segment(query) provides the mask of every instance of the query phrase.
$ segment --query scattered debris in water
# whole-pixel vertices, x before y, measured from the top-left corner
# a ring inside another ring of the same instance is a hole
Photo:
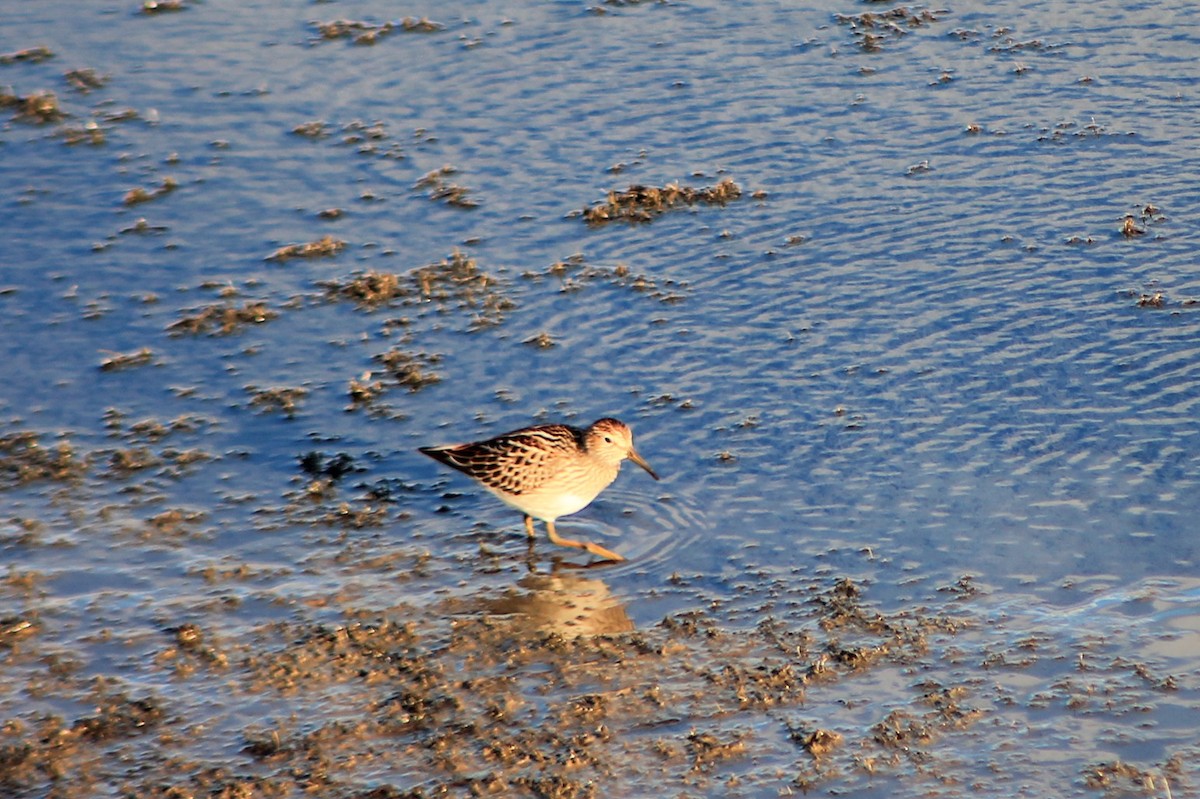
[[[667,304],[682,302],[685,298],[684,292],[689,288],[686,283],[669,279],[657,281],[645,275],[634,273],[627,265],[621,264],[611,268],[588,265],[583,254],[574,254],[540,271],[527,271],[521,274],[523,278],[534,281],[540,281],[552,278],[560,282],[560,291],[567,293],[577,292],[595,281],[603,281],[611,285],[630,289]]]
[[[911,30],[929,25],[940,20],[940,16],[946,12],[920,8],[912,8],[901,5],[887,10],[866,12],[855,14],[834,14],[835,21],[840,25],[849,27],[860,48],[867,52],[880,52],[888,39],[897,39],[908,34]]]

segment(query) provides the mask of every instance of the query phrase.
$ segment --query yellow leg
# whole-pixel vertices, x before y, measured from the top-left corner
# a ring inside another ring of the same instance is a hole
[[[583,549],[590,553],[606,560],[617,562],[626,560],[622,556],[597,544],[590,542],[582,542],[563,538],[558,536],[553,521],[546,522],[550,540],[553,544]]]
[[[535,538],[534,521],[532,517],[525,514],[524,519],[525,527],[529,538],[531,539]]]

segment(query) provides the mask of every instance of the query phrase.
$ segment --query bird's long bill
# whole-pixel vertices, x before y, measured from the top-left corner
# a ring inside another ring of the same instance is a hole
[[[646,471],[656,480],[660,479],[658,476],[650,466],[635,450],[631,448],[628,454],[628,458]]]

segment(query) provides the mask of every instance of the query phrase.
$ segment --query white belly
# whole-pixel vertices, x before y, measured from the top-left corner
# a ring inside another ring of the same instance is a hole
[[[550,493],[542,494],[534,492],[518,496],[495,494],[505,503],[531,516],[544,521],[552,521],[561,516],[573,514],[581,510],[593,501],[596,495],[582,495],[570,493]]]

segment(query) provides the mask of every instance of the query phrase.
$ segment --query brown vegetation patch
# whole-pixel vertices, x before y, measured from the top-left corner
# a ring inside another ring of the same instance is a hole
[[[280,775],[366,758],[380,740],[401,748],[420,765],[389,786],[372,785],[383,796],[433,795],[470,786],[516,796],[588,796],[596,785],[621,793],[622,779],[652,774],[689,784],[759,777],[750,757],[765,740],[754,719],[807,705],[803,686],[826,655],[806,655],[811,650],[827,651],[836,642],[817,639],[794,623],[768,620],[751,631],[729,631],[703,610],[679,614],[646,631],[571,633],[588,606],[580,592],[595,593],[599,581],[567,574],[520,582],[530,593],[483,605],[496,616],[451,603],[452,623],[433,624],[414,608],[397,609],[383,617],[353,618],[341,627],[282,625],[276,635],[286,645],[249,656],[246,666],[255,685],[297,698],[336,687],[339,696],[356,696],[361,709],[349,721],[300,726],[287,721],[246,729],[247,752]],[[966,690],[928,684],[920,701],[928,712],[893,711],[877,723],[858,730],[852,743],[843,747],[843,735],[814,724],[791,730],[790,739],[817,758],[844,766],[856,758],[878,756],[880,770],[907,760],[925,769],[930,754],[917,749],[933,741],[938,730],[959,729],[975,716],[959,706]],[[812,603],[813,617],[846,616],[849,580],[816,593],[841,598],[841,607]],[[876,627],[889,641],[895,630],[942,622],[908,620],[897,614]],[[900,664],[915,651],[897,649],[887,661]],[[802,771],[801,780],[822,779],[826,771]],[[861,608],[853,615],[872,620],[878,615]],[[557,614],[546,603],[562,603]]]
[[[166,177],[159,186],[149,189],[138,187],[130,190],[124,197],[123,201],[125,205],[129,206],[149,201],[168,194],[176,189],[178,184],[173,177]]]
[[[745,744],[739,737],[726,741],[721,741],[715,734],[703,732],[692,732],[687,738],[692,756],[692,771],[709,771],[719,762],[730,759],[743,757],[747,751]]]
[[[141,446],[117,450],[113,452],[109,460],[110,469],[115,477],[125,477],[135,472],[141,471],[161,464],[161,459],[149,447]]]
[[[99,366],[102,371],[115,371],[147,365],[153,361],[154,351],[147,346],[131,352],[115,354],[104,358]]]
[[[392,301],[409,295],[412,288],[403,281],[400,274],[370,271],[353,275],[344,282],[328,281],[321,283],[332,295],[353,300],[359,307],[369,310],[373,310]]]
[[[584,209],[580,212],[587,224],[598,225],[617,220],[633,223],[646,222],[672,208],[691,206],[696,204],[723,205],[740,197],[743,190],[730,178],[724,178],[714,186],[699,189],[671,183],[663,187],[654,187],[636,184],[623,191],[610,191],[605,201]]]
[[[308,258],[331,257],[340,252],[346,245],[345,241],[326,235],[320,239],[312,242],[287,245],[279,248],[266,257],[265,261],[283,262],[295,258]]]
[[[347,392],[350,398],[350,404],[345,410],[352,411],[358,410],[383,411],[375,407],[384,392],[385,387],[381,381],[371,379],[372,375],[369,371],[360,378],[351,378],[347,387]]]
[[[325,121],[315,120],[297,125],[290,131],[295,135],[307,138],[318,139],[325,138],[330,135]]]
[[[970,721],[962,687],[918,684],[911,706],[833,725],[815,709],[851,696],[860,716],[876,700],[808,677],[817,670],[832,678],[839,666],[825,655],[835,643],[817,622],[826,617],[886,618],[874,643],[893,639],[896,629],[938,624],[922,609],[918,618],[869,611],[849,580],[787,589],[775,598],[801,612],[738,630],[705,602],[639,631],[597,573],[568,570],[526,574],[515,583],[473,582],[491,567],[454,561],[471,590],[428,593],[427,603],[375,609],[354,607],[355,575],[373,571],[410,581],[428,578],[429,555],[367,543],[390,533],[361,531],[390,522],[390,504],[375,491],[343,503],[325,503],[332,486],[311,495],[305,487],[315,481],[337,482],[357,469],[348,454],[305,454],[287,514],[292,521],[333,528],[338,547],[304,566],[320,570],[335,562],[347,578],[337,593],[308,595],[285,614],[249,628],[197,620],[190,610],[161,621],[148,658],[151,667],[181,684],[177,703],[128,699],[115,688],[91,694],[91,675],[78,663],[46,661],[58,676],[54,696],[86,699],[92,706],[73,724],[28,714],[0,723],[0,788],[31,794],[91,795],[102,781],[119,781],[128,795],[403,797],[480,794],[522,797],[644,795],[647,786],[670,784],[689,794],[770,795],[864,773],[878,779],[938,777],[936,754],[927,744]],[[13,614],[0,624],[0,651],[20,655],[47,636],[35,619]],[[189,570],[222,594],[221,584],[239,580],[251,594],[270,575],[234,561]],[[145,520],[144,535],[185,536],[198,517],[184,508],[168,508]],[[807,751],[790,774],[763,763],[795,760],[795,746]],[[918,651],[896,649],[885,661],[903,667]],[[210,690],[220,697],[213,715],[194,700]],[[259,711],[238,725],[236,712],[241,702]],[[795,725],[787,717],[797,711],[818,717]]]
[[[49,90],[35,92],[29,95],[21,96],[0,88],[0,107],[7,107],[16,109],[14,119],[35,124],[44,124],[59,121],[67,116],[66,112],[62,109],[55,94]]]
[[[161,651],[156,658],[158,664],[173,664],[176,674],[187,678],[198,665],[220,670],[229,667],[229,659],[227,653],[211,640],[213,636],[194,623],[187,623],[165,630],[171,637],[172,645]]]
[[[86,143],[94,146],[104,144],[106,140],[106,135],[103,128],[92,119],[80,127],[70,126],[63,126],[58,129],[57,134],[62,137],[66,144],[72,146],[79,144]]]
[[[115,408],[107,408],[104,413],[104,423],[111,436],[121,438],[131,442],[143,441],[150,442],[157,442],[175,433],[192,433],[212,424],[211,420],[195,415],[181,415],[165,422],[152,418],[143,419],[126,425],[126,414]]]
[[[55,54],[48,48],[44,46],[36,46],[9,53],[0,54],[0,65],[7,65],[21,62],[38,63],[53,58]]]
[[[816,729],[809,732],[795,730],[790,733],[790,738],[815,757],[820,757],[830,753],[842,744],[844,737],[839,733],[822,729]]]
[[[91,68],[79,68],[64,73],[64,78],[69,85],[78,92],[86,94],[102,87],[108,82],[108,77],[100,74]]]
[[[376,43],[381,39],[395,32],[418,33],[431,33],[443,30],[445,26],[426,18],[405,17],[397,22],[371,23],[361,21],[341,20],[314,23],[322,40],[350,39],[357,45],[371,45]]]
[[[441,377],[427,368],[440,361],[440,356],[423,353],[415,353],[393,348],[375,357],[393,377],[398,385],[408,388],[411,393],[441,381]]]
[[[1166,775],[1159,770],[1143,769],[1128,763],[1119,760],[1110,762],[1103,762],[1086,768],[1083,773],[1083,781],[1088,788],[1116,795],[1136,794],[1150,796],[1171,796]],[[1160,793],[1158,786],[1159,781],[1167,788],[1166,793]]]
[[[43,718],[36,728],[25,729],[20,725],[6,727],[8,741],[0,745],[0,787],[15,791],[65,779],[88,781],[93,778],[87,765],[99,756],[109,743],[133,738],[159,725],[165,714],[155,699],[132,699],[120,694],[103,697],[93,715],[82,717],[69,726],[57,717]]]
[[[40,434],[30,431],[20,431],[0,436],[0,488],[8,488],[17,485],[46,480],[63,481],[74,479],[82,475],[86,465],[68,442],[63,441],[51,447],[42,446]]]
[[[540,349],[549,349],[555,347],[556,343],[553,338],[548,332],[542,331],[533,336],[526,338],[522,343]]]
[[[231,302],[218,303],[202,307],[170,324],[167,329],[172,335],[197,334],[230,335],[249,325],[265,323],[277,317],[278,313],[268,307],[266,303],[261,301],[248,301],[239,306]]]
[[[414,189],[429,189],[429,199],[437,201],[443,201],[448,205],[460,208],[473,208],[479,204],[468,196],[470,190],[465,187],[450,182],[449,176],[456,173],[457,169],[451,165],[445,165],[440,168],[430,171],[414,184]]]
[[[301,387],[281,387],[261,388],[255,385],[246,385],[245,390],[252,396],[250,406],[265,413],[281,413],[290,418],[294,417],[300,402],[309,394],[308,389]]]

